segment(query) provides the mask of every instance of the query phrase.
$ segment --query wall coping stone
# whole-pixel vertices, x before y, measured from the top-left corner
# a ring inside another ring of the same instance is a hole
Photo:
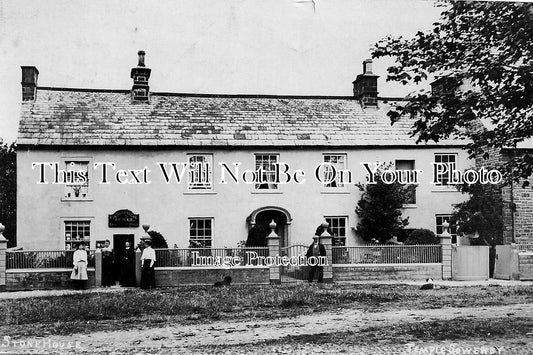
[[[197,266],[175,267],[154,267],[154,270],[163,270],[161,271],[170,270],[222,270],[226,270],[228,271],[236,269],[239,270],[263,269],[269,269],[269,266],[258,266],[253,265],[249,266],[236,266],[228,268],[213,266]]]
[[[399,266],[403,267],[410,266],[439,266],[443,264],[441,263],[407,263],[383,264],[373,263],[371,264],[333,264],[333,267],[355,267],[353,268],[362,267],[392,267]]]
[[[72,272],[73,268],[41,268],[37,269],[34,268],[30,269],[6,269],[6,274],[9,273],[41,273],[60,272]],[[87,268],[87,271],[95,271],[95,268]]]

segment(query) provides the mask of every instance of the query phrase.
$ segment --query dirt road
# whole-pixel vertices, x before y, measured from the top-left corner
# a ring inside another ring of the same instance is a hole
[[[310,338],[349,331],[356,332],[369,327],[381,327],[400,323],[436,321],[444,322],[456,318],[488,319],[512,317],[533,318],[533,307],[529,304],[516,304],[512,305],[480,308],[453,308],[368,312],[352,309],[344,309],[296,317],[273,320],[223,321],[219,321],[207,324],[180,326],[169,326],[129,331],[97,332],[86,334],[76,334],[69,336],[53,336],[43,339],[47,345],[68,341],[79,342],[79,347],[65,352],[96,354],[119,353],[158,353],[162,354],[175,353],[289,353],[294,351],[300,353],[314,353],[409,354],[430,354],[434,345],[445,346],[440,353],[476,353],[475,351],[497,354],[533,354],[533,334],[515,339],[494,339],[488,334],[486,340],[468,340],[457,342],[442,342],[427,344],[408,345],[399,338],[396,345],[387,344],[383,346],[376,342],[366,345],[344,345],[333,342],[318,344],[297,341],[289,344],[285,341],[289,336],[301,339]],[[18,347],[17,352],[24,353],[30,350]],[[261,346],[253,345],[265,341]]]

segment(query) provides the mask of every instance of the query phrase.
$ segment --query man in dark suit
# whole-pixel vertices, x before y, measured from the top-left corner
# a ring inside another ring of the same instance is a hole
[[[313,243],[309,247],[306,256],[308,259],[309,268],[308,266],[308,280],[310,283],[313,281],[315,273],[319,272],[318,273],[318,282],[323,284],[323,266],[318,265],[320,255],[321,256],[326,257],[326,251],[324,245],[321,244],[317,235],[313,236]],[[310,257],[314,257],[314,261],[310,262]]]

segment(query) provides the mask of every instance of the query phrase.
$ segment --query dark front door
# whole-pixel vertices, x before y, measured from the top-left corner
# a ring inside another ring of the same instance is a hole
[[[132,234],[114,234],[113,237],[113,248],[116,256],[117,256],[125,250],[125,245],[126,241],[129,241],[131,246],[135,249],[134,240],[134,235]]]
[[[115,278],[120,281],[122,285],[129,286],[134,286],[134,257],[125,255],[126,253],[126,242],[130,243],[132,249],[136,248],[135,247],[134,242],[134,234],[113,234],[113,249],[115,257],[115,271]]]
[[[255,224],[249,235],[249,240],[251,234],[254,233],[254,242],[249,244],[256,244],[252,246],[267,246],[267,237],[271,232],[269,225],[273,220],[276,224],[276,232],[280,238],[280,246],[282,247],[286,246],[287,240],[287,235],[286,231],[287,223],[287,217],[282,212],[275,210],[266,210],[257,214]]]

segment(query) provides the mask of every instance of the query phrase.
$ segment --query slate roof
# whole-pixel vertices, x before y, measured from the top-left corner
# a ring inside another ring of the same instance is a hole
[[[412,120],[405,119],[392,126],[386,114],[389,106],[381,101],[378,108],[362,108],[359,102],[349,97],[315,97],[177,94],[151,93],[150,104],[133,103],[128,90],[99,90],[52,88],[39,88],[35,102],[23,102],[17,144],[22,145],[43,145],[158,146],[289,146],[415,146],[415,140],[409,136]],[[460,145],[460,142],[449,140],[438,145]]]

